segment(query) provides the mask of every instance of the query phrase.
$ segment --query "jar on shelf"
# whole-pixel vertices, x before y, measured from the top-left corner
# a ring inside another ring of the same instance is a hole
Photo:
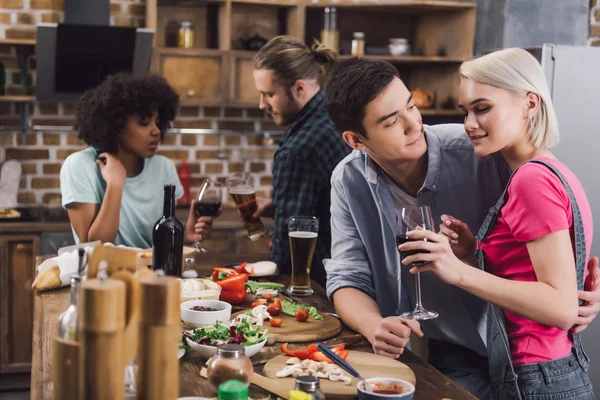
[[[183,48],[193,48],[194,46],[195,33],[194,32],[194,27],[191,21],[182,21],[180,25],[178,39],[178,47]]]
[[[227,381],[234,380],[240,381],[248,385],[250,384],[250,378],[253,372],[253,367],[251,361],[246,355],[243,347],[237,344],[224,344],[217,347],[217,354],[210,359],[208,363],[207,374],[209,382],[212,388],[216,393],[220,384]]]
[[[361,57],[365,55],[365,34],[362,32],[354,32],[353,37],[351,49],[351,55],[355,57]]]

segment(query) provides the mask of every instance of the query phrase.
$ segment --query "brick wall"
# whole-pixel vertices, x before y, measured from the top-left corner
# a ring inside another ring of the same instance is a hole
[[[192,188],[197,190],[202,178],[207,177],[223,180],[230,173],[238,171],[252,172],[256,179],[257,191],[262,195],[269,195],[272,188],[272,158],[276,148],[275,144],[263,145],[263,136],[250,134],[236,136],[169,134],[158,152],[173,160],[178,168],[183,158],[188,160],[192,176]],[[23,174],[18,200],[21,206],[37,204],[60,205],[59,176],[60,166],[67,155],[84,147],[74,132],[32,132],[27,135],[27,144],[21,144],[20,133],[0,132],[0,163],[6,159],[17,159],[23,164]],[[42,22],[61,22],[64,17],[64,0],[0,0],[0,38],[35,38],[35,24]],[[180,128],[201,128],[224,129],[236,131],[273,130],[279,129],[260,110],[205,107],[180,107],[174,126]],[[0,62],[4,63],[6,74],[6,94],[34,94],[36,60],[34,54],[29,61],[31,70],[24,89],[18,66],[15,46],[0,45]],[[75,108],[73,103],[37,103],[28,105],[31,125],[55,126],[72,126]],[[119,26],[145,26],[145,0],[111,0],[111,24]],[[0,103],[0,125],[20,126],[19,109],[17,104]],[[231,162],[222,157],[236,152],[247,157],[241,162]]]
[[[598,0],[590,0],[590,33],[589,44],[592,46],[600,46],[600,6]]]

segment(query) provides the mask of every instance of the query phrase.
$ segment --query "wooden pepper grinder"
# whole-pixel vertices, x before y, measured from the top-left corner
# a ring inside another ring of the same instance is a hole
[[[176,400],[179,396],[179,363],[177,355],[178,343],[180,335],[180,281],[176,278],[163,276],[162,271],[157,271],[158,278],[148,278],[140,280],[141,290],[141,299],[139,334],[137,399],[152,400]]]
[[[79,319],[78,325],[81,348],[80,361],[81,370],[80,379],[80,399],[93,400],[115,400],[124,399],[124,373],[125,361],[123,356],[125,345],[123,337],[126,324],[126,284],[118,280],[107,279],[105,274],[98,279],[89,279],[81,283]]]

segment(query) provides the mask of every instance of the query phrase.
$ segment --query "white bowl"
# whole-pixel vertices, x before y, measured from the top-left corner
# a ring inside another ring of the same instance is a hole
[[[370,378],[365,380],[366,382],[379,389],[386,390],[393,390],[394,387],[402,386],[408,390],[401,394],[382,394],[370,393],[363,389],[363,384],[359,381],[357,385],[358,399],[361,400],[396,400],[400,399],[405,400],[410,400],[414,397],[415,387],[412,383],[401,379],[393,378],[383,378],[377,377],[375,378]]]
[[[390,43],[388,46],[389,51],[391,55],[398,56],[408,55],[410,52],[410,45],[403,43]]]
[[[215,355],[217,351],[217,346],[201,345],[196,343],[190,340],[186,340],[187,343],[192,350],[196,352],[202,357],[207,359]],[[243,347],[245,351],[246,356],[251,357],[257,354],[264,346],[267,340],[267,339],[261,342],[254,345]]]
[[[180,303],[180,314],[181,318],[186,324],[197,327],[204,326],[213,325],[218,321],[224,323],[228,323],[231,317],[232,306],[229,303],[217,300],[193,300]],[[196,306],[202,306],[216,309],[219,311],[195,311],[191,309]]]

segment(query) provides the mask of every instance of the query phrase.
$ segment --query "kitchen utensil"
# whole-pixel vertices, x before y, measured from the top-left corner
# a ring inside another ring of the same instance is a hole
[[[280,327],[273,327],[266,320],[262,330],[267,329],[269,338],[277,342],[287,342],[291,343],[304,342],[309,342],[325,340],[333,337],[339,333],[341,329],[341,324],[339,320],[325,313],[321,313],[325,320],[317,321],[311,318],[304,322],[299,322],[293,317],[281,314],[277,315],[276,318],[280,318],[284,321]],[[246,311],[242,311],[232,315],[233,318]]]
[[[322,343],[318,343],[317,348],[336,364],[356,378],[357,378],[363,383],[363,387],[368,393],[373,391],[370,384],[367,383],[361,376],[359,372],[355,370],[352,366],[341,358],[327,347],[327,346]]]

